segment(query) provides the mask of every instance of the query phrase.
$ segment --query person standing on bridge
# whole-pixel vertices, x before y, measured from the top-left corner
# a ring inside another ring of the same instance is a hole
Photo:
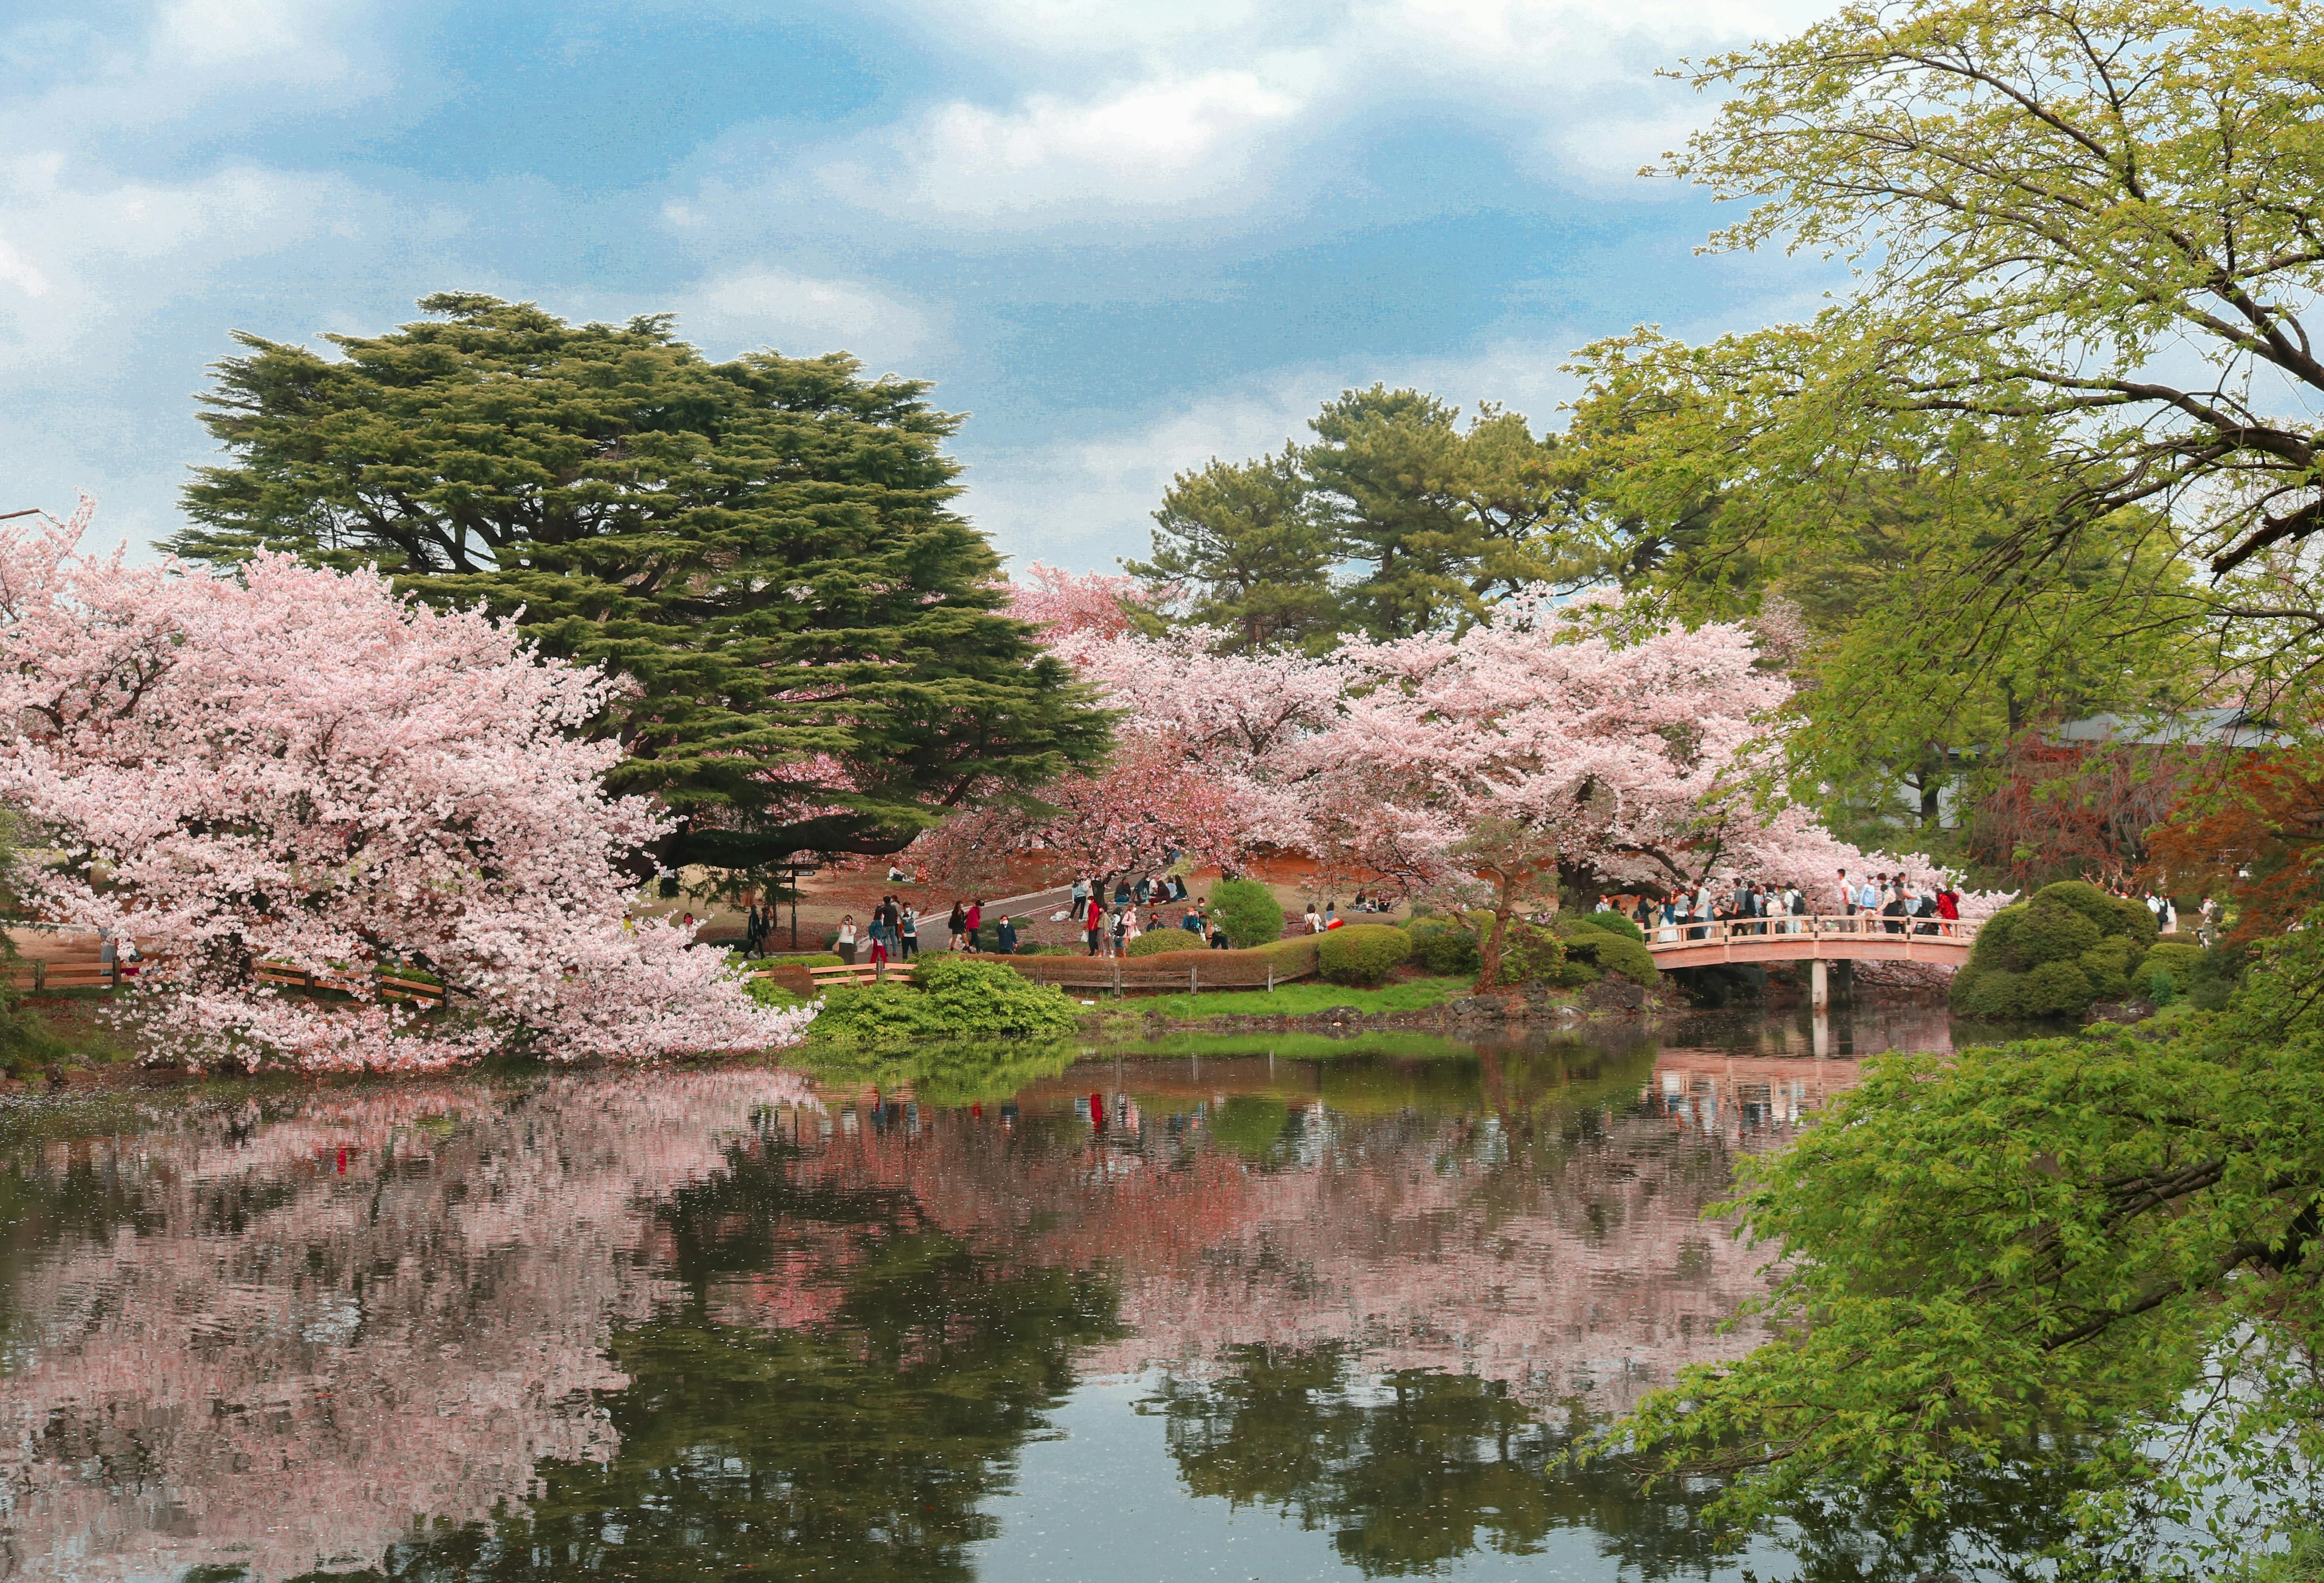
[[[1847,870],[1843,868],[1838,870],[1838,888],[1840,916],[1852,916],[1855,911],[1856,891],[1849,879]]]

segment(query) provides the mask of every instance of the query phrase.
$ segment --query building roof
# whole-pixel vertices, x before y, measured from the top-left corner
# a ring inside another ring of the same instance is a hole
[[[2153,745],[2222,747],[2243,749],[2287,746],[2292,739],[2269,722],[2236,707],[2220,707],[2153,715],[2127,716],[2108,713],[2067,722],[2046,733],[2050,741],[2059,744]]]

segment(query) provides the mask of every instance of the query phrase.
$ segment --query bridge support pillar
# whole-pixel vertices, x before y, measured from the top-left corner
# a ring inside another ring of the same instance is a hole
[[[1811,1000],[1812,1008],[1820,1011],[1828,1008],[1830,1002],[1829,964],[1820,957],[1812,960],[1811,976]]]

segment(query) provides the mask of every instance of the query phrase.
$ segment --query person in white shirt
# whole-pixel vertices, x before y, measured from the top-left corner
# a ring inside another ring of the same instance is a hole
[[[1838,887],[1840,914],[1844,916],[1852,916],[1855,910],[1856,892],[1848,877],[1847,871],[1844,868],[1838,870]]]

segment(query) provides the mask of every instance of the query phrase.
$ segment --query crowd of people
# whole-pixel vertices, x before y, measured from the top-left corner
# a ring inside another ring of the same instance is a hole
[[[1172,926],[1167,910],[1185,904],[1175,926],[1198,936],[1208,948],[1224,950],[1231,947],[1227,933],[1210,917],[1207,898],[1192,898],[1182,877],[1168,875],[1116,879],[1110,907],[1103,880],[1076,877],[1071,888],[1067,907],[1054,915],[1053,921],[1074,920],[1080,925],[1089,957],[1127,955],[1130,943],[1148,933]]]
[[[1620,897],[1602,897],[1600,909],[1629,914],[1650,940],[1665,943],[1708,937],[1712,925],[1727,925],[1729,933],[1801,933],[1809,927],[1804,920],[1817,916],[1881,920],[1877,926],[1888,933],[1950,934],[1960,921],[1960,895],[1949,880],[1917,884],[1902,872],[1852,877],[1840,870],[1825,907],[1799,884],[1705,877],[1692,886],[1641,894],[1627,907]]]

